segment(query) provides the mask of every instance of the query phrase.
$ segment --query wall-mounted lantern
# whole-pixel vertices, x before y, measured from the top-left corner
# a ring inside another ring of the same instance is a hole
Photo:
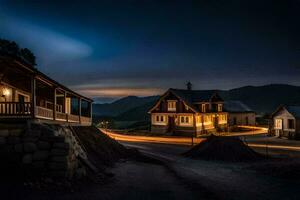
[[[10,90],[7,88],[3,88],[2,92],[2,96],[5,100],[6,101],[8,96],[10,95]]]

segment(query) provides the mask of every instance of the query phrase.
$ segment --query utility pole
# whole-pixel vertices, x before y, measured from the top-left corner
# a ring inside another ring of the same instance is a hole
[[[266,140],[266,153],[267,159],[269,157],[268,154],[268,140]]]

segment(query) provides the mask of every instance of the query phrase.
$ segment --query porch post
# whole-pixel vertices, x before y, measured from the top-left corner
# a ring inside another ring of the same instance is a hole
[[[202,113],[201,118],[202,126],[201,131],[203,135],[204,133],[204,117]]]
[[[67,101],[66,103],[67,99],[67,93],[65,90],[64,95],[64,107],[66,108],[64,108],[66,115],[66,120],[68,123],[69,119],[69,113],[70,115],[69,111],[69,107],[68,109],[68,113],[67,111],[67,107],[66,109],[67,105]]]
[[[90,112],[90,117],[92,120],[92,102],[89,102],[90,110],[89,108]]]
[[[32,118],[35,118],[35,114],[36,102],[36,80],[34,74],[31,78],[31,100],[30,98],[31,104],[31,112]]]
[[[79,122],[81,125],[81,97],[79,97],[78,100],[78,104],[79,118]]]
[[[53,99],[54,97],[53,102],[53,120],[56,120],[56,108],[57,100],[56,91],[56,87],[54,88],[54,92]]]
[[[64,90],[63,95],[63,105],[62,112],[66,114],[65,116],[65,120],[68,121],[68,118],[66,112],[66,93]]]
[[[194,132],[192,134],[192,145],[193,147],[194,143],[193,137],[196,137],[197,136],[197,132],[196,119],[196,114],[197,113],[193,114],[193,122]]]

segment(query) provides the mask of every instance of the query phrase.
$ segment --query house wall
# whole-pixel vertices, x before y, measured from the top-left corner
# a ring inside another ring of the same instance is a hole
[[[276,136],[281,137],[286,137],[291,139],[295,139],[300,138],[300,134],[299,130],[300,125],[300,121],[295,119],[296,118],[285,109],[284,108],[279,111],[273,117],[273,129],[275,133]],[[288,121],[289,119],[294,120],[295,126],[295,128],[294,129],[290,129],[288,126]],[[277,127],[275,122],[276,122],[277,119],[282,120],[282,125],[281,127]]]
[[[244,113],[228,113],[228,120],[229,126],[240,125],[244,125],[255,126],[256,124],[256,114],[252,112],[248,113],[248,112]],[[236,123],[234,122],[235,120],[236,118]],[[247,121],[247,117],[248,119],[248,124]]]
[[[18,102],[19,100],[18,95],[23,95],[24,97],[25,102],[30,102],[30,95],[29,93],[19,89],[12,87],[8,85],[0,84],[0,102]],[[4,96],[6,97],[2,96],[6,93],[8,93]]]
[[[219,114],[219,117],[212,113],[202,114],[180,113],[173,114],[167,113],[151,113],[151,132],[161,134],[170,132],[169,125],[169,117],[174,118],[174,126],[172,131],[174,135],[178,135],[191,136],[192,133],[198,135],[199,135],[211,132],[222,131],[226,131],[227,127],[227,121],[227,113]],[[163,120],[159,119],[157,123],[157,117],[159,118],[163,117]],[[202,126],[202,116],[204,120],[204,122]],[[215,127],[215,119],[217,123],[217,127]],[[188,118],[188,123],[186,122],[186,118]],[[224,115],[221,119],[220,115]],[[217,117],[217,119],[214,118]]]

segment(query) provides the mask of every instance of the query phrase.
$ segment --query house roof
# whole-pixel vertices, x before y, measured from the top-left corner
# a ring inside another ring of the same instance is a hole
[[[210,90],[191,90],[175,89],[171,88],[170,91],[171,91],[178,96],[179,96],[184,99],[185,99],[191,103],[202,102],[209,102],[211,98],[215,93],[216,95],[216,91]]]
[[[200,102],[208,102],[214,97],[216,97],[218,101],[223,101],[223,99],[218,95],[216,91],[210,90],[190,90],[176,89],[170,88],[165,94],[161,96],[161,97],[157,102],[153,108],[148,112],[150,112],[158,106],[161,101],[167,94],[171,93],[173,94],[181,100],[194,111],[196,112],[200,112],[199,108],[193,104]]]
[[[281,107],[280,105],[272,115],[273,118],[281,109],[285,109],[296,118],[300,118],[300,105],[281,105]]]
[[[30,73],[34,74],[50,82],[54,85],[63,89],[70,93],[82,98],[85,100],[90,101],[88,102],[93,102],[93,100],[89,98],[77,93],[65,86],[59,83],[46,75],[35,68],[31,66],[28,64],[24,63],[19,60],[15,58],[7,57],[8,56],[2,57],[1,55],[0,59],[8,63],[12,66],[24,68],[26,70]]]
[[[300,118],[300,106],[292,105],[287,105],[289,106],[285,106],[283,107],[287,109],[286,110],[290,113],[296,118]]]
[[[224,101],[224,110],[228,112],[234,112],[238,113],[243,112],[254,112],[254,111],[242,102],[240,101],[235,101],[231,100],[233,101]]]

